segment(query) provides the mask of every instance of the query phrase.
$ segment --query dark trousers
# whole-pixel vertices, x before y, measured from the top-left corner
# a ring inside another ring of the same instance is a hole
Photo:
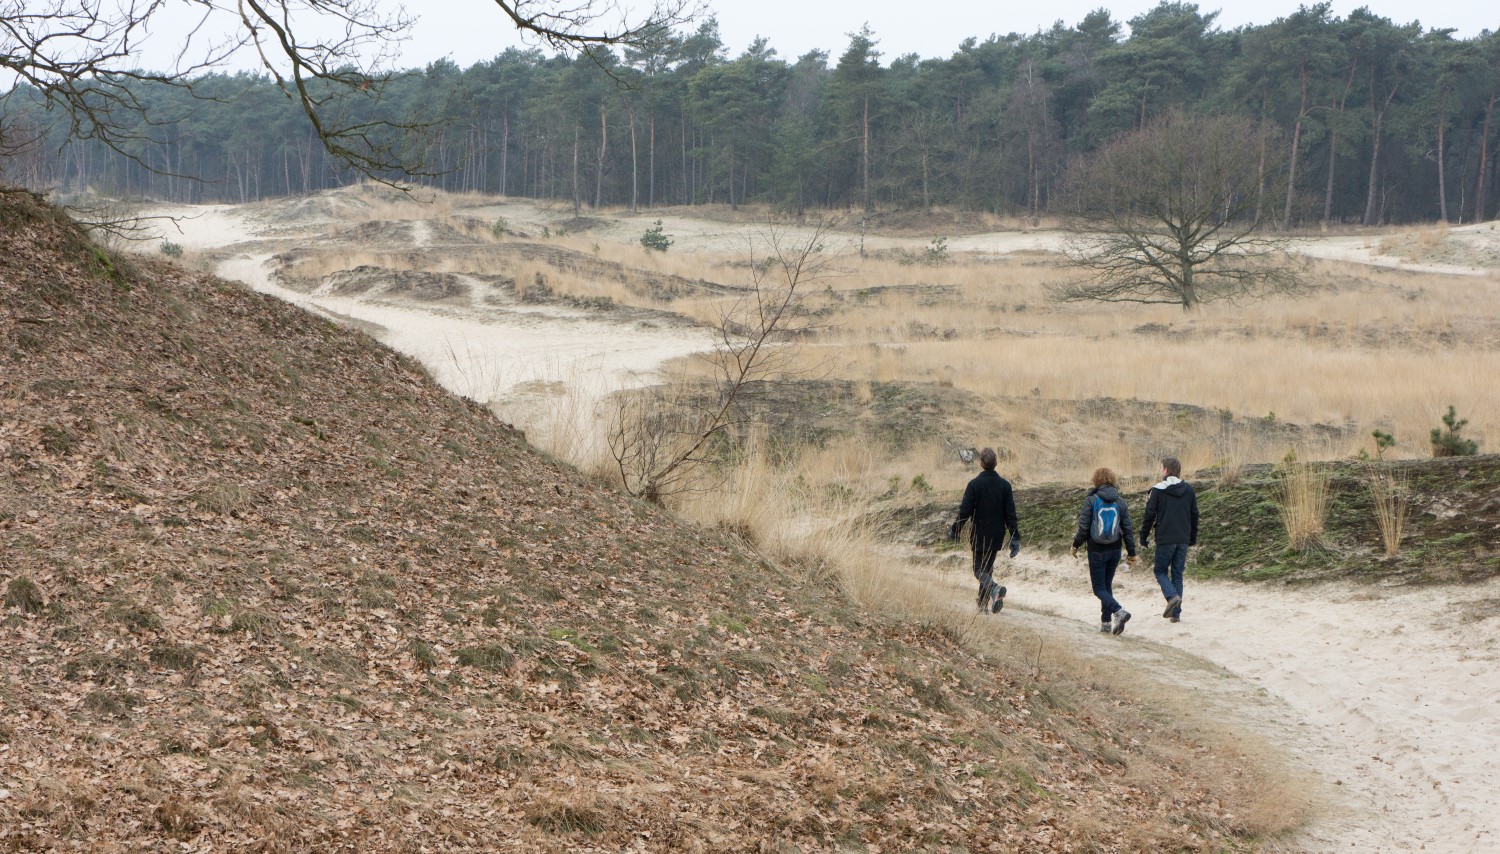
[[[1087,553],[1091,583],[1094,594],[1099,600],[1101,605],[1101,620],[1108,623],[1114,614],[1122,609],[1113,595],[1112,586],[1122,553],[1120,548],[1106,551],[1096,551],[1091,549]]]
[[[1000,548],[1003,543],[1003,535],[999,537],[982,536],[976,532],[972,539],[974,574],[979,583],[978,600],[982,606],[987,603],[992,594],[994,564]]]
[[[1185,563],[1189,548],[1188,544],[1166,544],[1158,543],[1155,550],[1154,573],[1166,601],[1183,594]]]

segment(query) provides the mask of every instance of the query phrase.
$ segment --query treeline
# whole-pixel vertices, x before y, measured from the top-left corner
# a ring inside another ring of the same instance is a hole
[[[1192,3],[1165,2],[1123,25],[1104,10],[1036,34],[966,40],[945,60],[902,56],[883,64],[876,35],[855,33],[839,57],[817,50],[789,62],[762,39],[731,59],[714,21],[616,54],[572,58],[514,49],[464,70],[445,60],[395,79],[353,119],[372,123],[434,187],[539,198],[582,207],[770,203],[789,210],[950,207],[1037,216],[1058,208],[1069,162],[1173,109],[1240,114],[1279,130],[1282,154],[1267,181],[1288,188],[1271,213],[1282,223],[1477,220],[1496,214],[1500,32],[1459,40],[1448,30],[1396,23],[1364,9],[1337,18],[1325,2],[1264,25],[1224,30]],[[237,201],[315,191],[362,177],[327,154],[307,122],[267,78],[239,73],[195,80],[196,99],[177,88],[140,85],[135,93],[151,114],[117,150],[91,140],[67,142],[67,125],[13,97],[5,130],[13,141],[30,129],[46,143],[0,153],[0,167],[10,180],[69,191],[82,188],[188,202]]]

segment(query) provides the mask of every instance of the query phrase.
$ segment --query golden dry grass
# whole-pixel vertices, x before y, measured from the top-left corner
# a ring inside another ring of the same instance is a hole
[[[1280,482],[1277,494],[1278,512],[1291,545],[1298,549],[1307,549],[1320,543],[1325,527],[1330,496],[1328,473],[1310,464],[1293,464],[1288,466]]]
[[[1398,555],[1411,510],[1409,480],[1404,476],[1388,470],[1371,474],[1369,482],[1376,520],[1381,536],[1384,553],[1388,556]]]

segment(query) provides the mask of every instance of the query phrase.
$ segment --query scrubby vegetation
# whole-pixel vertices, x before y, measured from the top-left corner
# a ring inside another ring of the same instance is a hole
[[[7,562],[0,721],[8,772],[0,810],[0,846],[32,851],[192,845],[227,850],[492,850],[499,839],[520,850],[623,849],[889,848],[1051,850],[1251,847],[1296,820],[1260,761],[1192,730],[1167,727],[1099,674],[1020,665],[1017,651],[939,609],[889,617],[859,607],[859,594],[808,550],[769,563],[740,536],[706,532],[615,493],[539,455],[485,409],[442,392],[416,363],[334,324],[238,286],[146,260],[136,275],[28,195],[0,198],[0,402],[0,552]]]

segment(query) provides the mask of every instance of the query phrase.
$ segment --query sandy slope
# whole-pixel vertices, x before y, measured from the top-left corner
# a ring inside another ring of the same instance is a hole
[[[1500,850],[1500,669],[1500,640],[1466,615],[1500,606],[1500,580],[1476,587],[1342,590],[1326,585],[1302,589],[1189,581],[1183,621],[1175,626],[1162,618],[1162,597],[1148,568],[1119,573],[1115,595],[1134,616],[1120,638],[1098,634],[1098,606],[1090,591],[1084,562],[1023,557],[1001,569],[1010,593],[1002,618],[1050,626],[1086,655],[1103,655],[1181,686],[1183,698],[1290,745],[1290,752],[1326,782],[1311,828],[1288,846],[1293,850],[1421,851],[1458,852]],[[949,560],[941,577],[969,604],[973,582],[962,560]],[[1207,662],[1237,677],[1228,683]]]

